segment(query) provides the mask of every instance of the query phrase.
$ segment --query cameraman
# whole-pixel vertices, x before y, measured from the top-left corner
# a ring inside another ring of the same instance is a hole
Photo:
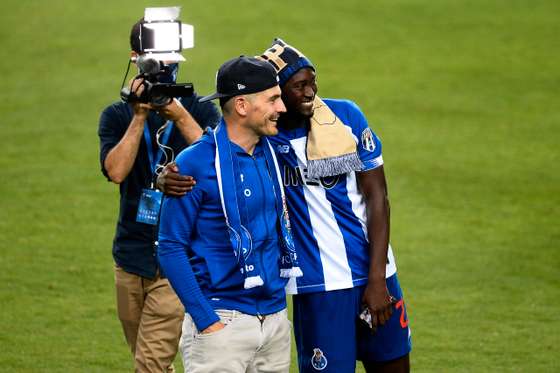
[[[172,364],[177,351],[184,311],[181,304],[166,278],[162,276],[156,259],[158,226],[157,217],[162,195],[154,189],[156,165],[171,155],[178,153],[202,135],[202,129],[208,126],[214,127],[220,117],[215,105],[209,102],[199,103],[197,94],[190,97],[174,98],[165,106],[155,106],[149,103],[132,103],[116,102],[106,108],[101,114],[98,133],[100,140],[100,158],[102,173],[111,181],[120,185],[120,209],[112,251],[115,262],[115,277],[118,315],[128,344],[134,357],[136,372],[162,372],[175,371]],[[143,18],[132,26],[130,35],[131,57],[141,56],[140,34]],[[162,78],[166,82],[175,82],[178,64],[168,64],[167,75]],[[141,78],[132,81],[131,92],[141,95],[143,87]],[[159,140],[167,148],[162,152],[156,142],[156,132],[168,122]],[[154,213],[146,219],[139,212],[139,208]],[[159,198],[154,208],[150,198]]]

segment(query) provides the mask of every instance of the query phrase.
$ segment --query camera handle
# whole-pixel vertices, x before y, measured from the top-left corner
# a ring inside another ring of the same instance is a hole
[[[141,102],[141,97],[137,97],[136,92],[131,92],[131,86],[124,87],[124,80],[120,92],[120,97],[123,102],[131,103],[136,102]],[[132,82],[140,78],[144,78],[142,84],[144,87],[143,95],[150,90],[152,84],[146,79],[146,74],[141,73],[132,78]]]

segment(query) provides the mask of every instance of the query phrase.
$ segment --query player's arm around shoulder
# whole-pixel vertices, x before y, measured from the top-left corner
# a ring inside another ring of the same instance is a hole
[[[193,179],[193,185],[188,191],[188,193],[172,194],[166,193],[166,200],[177,200],[181,201],[183,197],[187,197],[192,196],[192,193],[202,193],[204,190],[203,184],[208,177],[209,170],[213,168],[214,153],[212,147],[203,141],[199,140],[181,151],[178,155],[173,165],[180,173]]]
[[[209,147],[210,142],[207,133],[194,143],[185,149],[179,154],[178,159],[184,159],[180,162],[184,165],[180,168],[177,162],[173,162],[166,165],[158,176],[156,182],[157,188],[163,192],[167,196],[181,197],[192,191],[197,182],[192,173],[188,172],[194,165],[198,172],[211,167],[210,163],[214,158],[213,151]],[[201,161],[206,163],[204,168],[198,167]],[[206,145],[200,144],[201,143],[206,143]]]
[[[159,236],[160,250],[164,252],[174,246],[182,246],[183,248],[188,245],[191,232],[196,223],[199,209],[205,198],[205,182],[210,163],[212,158],[211,149],[208,145],[199,141],[180,152],[176,160],[176,165],[181,172],[192,177],[197,182],[188,193],[178,196],[172,196],[168,195],[164,197],[160,218]]]

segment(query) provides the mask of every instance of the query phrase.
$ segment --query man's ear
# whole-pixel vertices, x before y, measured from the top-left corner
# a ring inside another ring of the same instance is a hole
[[[131,51],[130,54],[130,60],[135,63],[136,63],[136,60],[138,56],[138,53],[134,51]]]
[[[234,97],[234,107],[236,112],[239,116],[244,117],[248,115],[250,102],[243,96],[236,96],[238,97]]]

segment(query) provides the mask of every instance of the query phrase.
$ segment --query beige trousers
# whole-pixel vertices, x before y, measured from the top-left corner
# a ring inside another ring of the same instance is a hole
[[[160,278],[159,273],[156,278],[151,280],[126,272],[122,268],[115,266],[115,275],[117,306],[118,315],[122,325],[127,342],[134,357],[135,367],[135,372],[174,372],[173,361],[176,355],[181,332],[181,326],[184,316],[184,309],[167,279]]]
[[[183,330],[180,344],[180,348],[186,373],[257,373],[289,373],[290,362],[291,324],[287,317],[287,310],[266,316],[262,321],[257,317],[230,310],[216,310],[226,328],[207,334],[200,334],[190,315],[186,314],[183,323]]]

